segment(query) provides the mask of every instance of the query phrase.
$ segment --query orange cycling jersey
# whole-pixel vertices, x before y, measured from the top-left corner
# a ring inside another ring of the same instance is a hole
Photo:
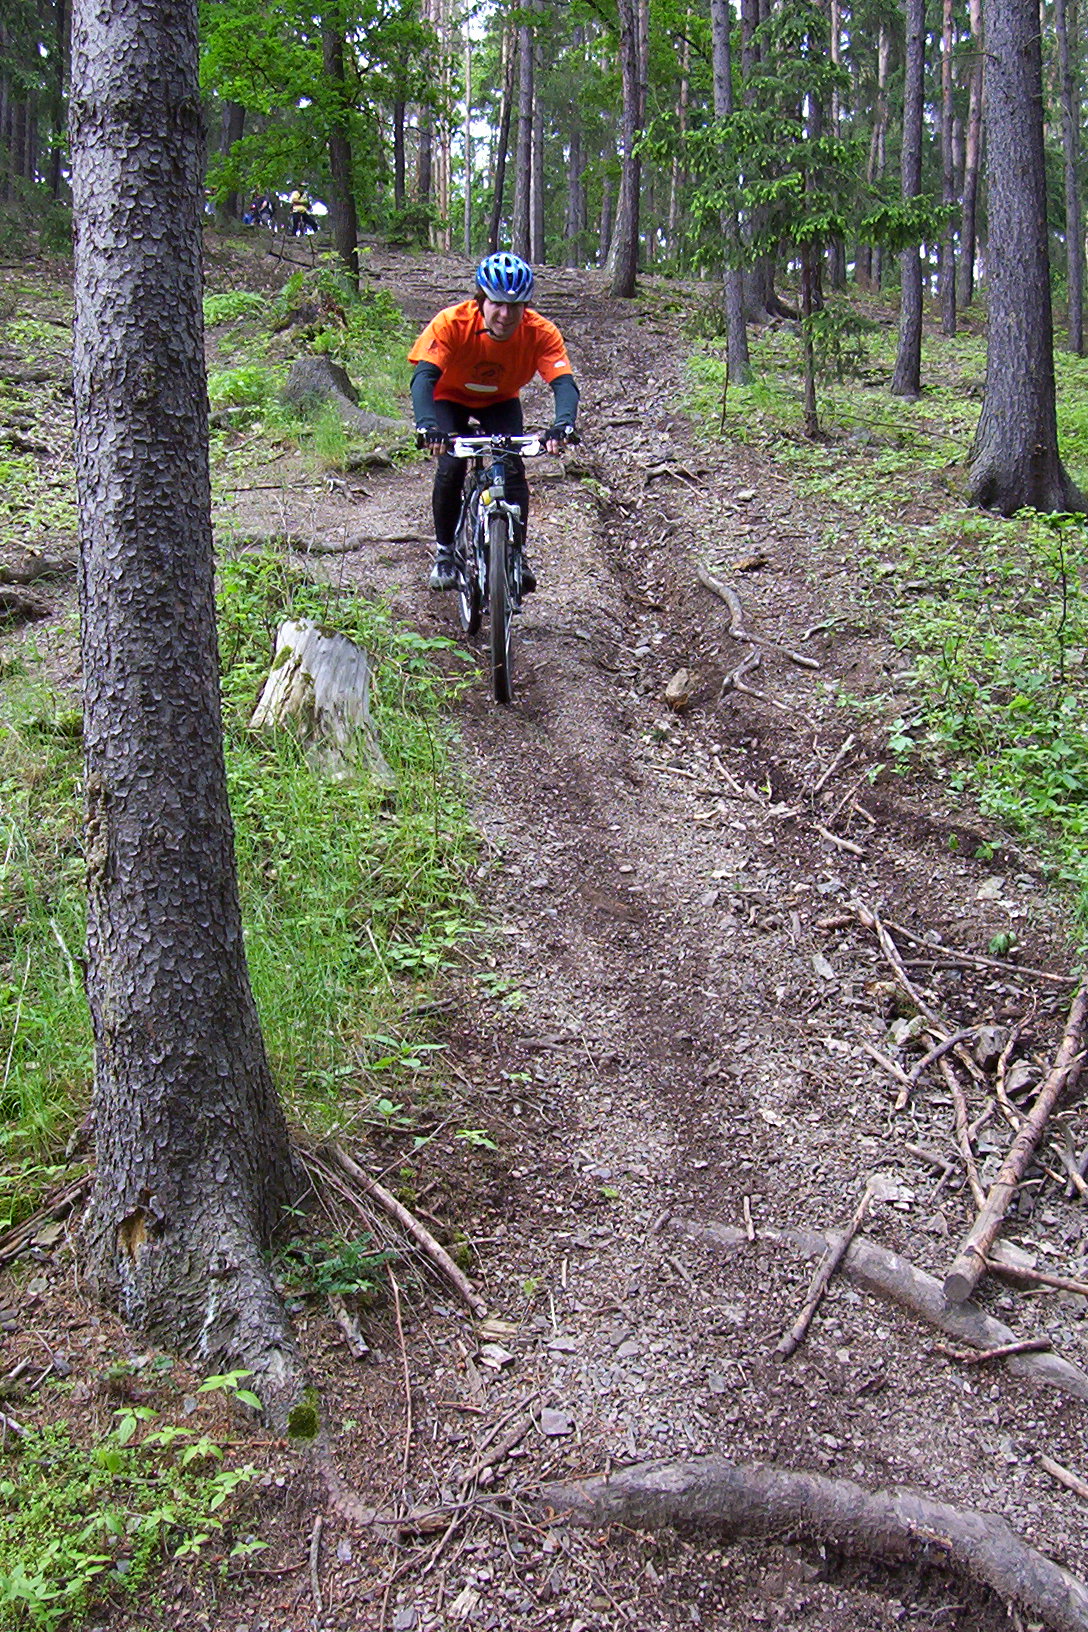
[[[513,399],[537,372],[549,384],[560,375],[572,373],[562,337],[555,325],[527,307],[519,325],[509,339],[497,342],[486,332],[477,302],[471,299],[439,312],[423,331],[407,356],[410,363],[432,362],[442,373],[434,388],[434,398],[470,406]]]

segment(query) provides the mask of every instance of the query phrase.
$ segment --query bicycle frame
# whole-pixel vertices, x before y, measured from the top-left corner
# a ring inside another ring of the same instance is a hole
[[[521,550],[518,533],[523,520],[519,507],[506,498],[506,463],[512,457],[531,457],[546,452],[541,436],[452,436],[447,445],[452,456],[470,461],[455,538],[459,606],[463,629],[470,635],[477,633],[485,610],[489,610],[491,620],[490,639],[492,687],[497,701],[511,701],[511,616],[521,607]]]

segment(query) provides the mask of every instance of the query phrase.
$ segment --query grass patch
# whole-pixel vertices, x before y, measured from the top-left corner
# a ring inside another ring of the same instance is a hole
[[[249,966],[272,1067],[290,1115],[321,1133],[351,1121],[389,1081],[390,1071],[368,1069],[374,1034],[419,1035],[407,1017],[433,978],[478,924],[468,873],[474,854],[474,833],[449,775],[443,713],[458,680],[445,677],[435,659],[446,651],[455,677],[460,654],[452,642],[427,640],[392,618],[388,609],[309,584],[271,556],[244,554],[223,564],[220,599],[226,750]],[[92,1076],[91,1034],[78,964],[84,938],[79,719],[32,675],[9,680],[0,708],[0,839],[5,889],[0,921],[0,1099],[9,1161],[54,1153],[85,1112]],[[374,661],[373,711],[396,783],[395,794],[367,781],[335,782],[314,773],[293,736],[252,734],[247,723],[271,659],[276,627],[288,615],[334,625],[368,649]],[[433,1055],[406,1049],[401,1074],[417,1079],[434,1071]]]

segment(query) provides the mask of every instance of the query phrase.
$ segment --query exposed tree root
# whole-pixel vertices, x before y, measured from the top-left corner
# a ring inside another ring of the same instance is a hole
[[[847,1553],[890,1563],[906,1561],[937,1562],[1014,1602],[1055,1632],[1088,1632],[1088,1589],[1081,1581],[1024,1542],[998,1517],[947,1504],[903,1488],[871,1493],[850,1481],[753,1465],[737,1465],[718,1455],[684,1461],[636,1464],[610,1477],[544,1486],[538,1499],[543,1506],[587,1525],[623,1524],[642,1529],[676,1526],[721,1527],[736,1535],[769,1536],[800,1532],[830,1542]]]

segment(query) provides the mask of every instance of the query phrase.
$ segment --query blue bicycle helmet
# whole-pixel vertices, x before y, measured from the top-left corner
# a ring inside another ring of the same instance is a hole
[[[484,295],[494,301],[502,303],[526,303],[531,299],[534,285],[534,275],[529,265],[517,255],[504,251],[489,255],[479,265],[476,272],[476,284]]]

